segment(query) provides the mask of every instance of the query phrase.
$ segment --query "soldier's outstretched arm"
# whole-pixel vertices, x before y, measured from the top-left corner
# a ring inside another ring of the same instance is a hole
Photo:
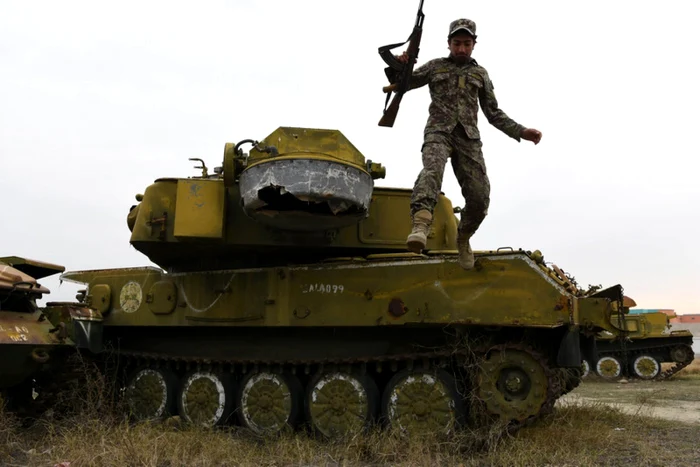
[[[521,137],[524,137],[523,132],[527,128],[511,119],[504,111],[499,108],[495,94],[493,84],[485,70],[483,75],[484,81],[484,85],[479,92],[479,99],[481,108],[489,123],[510,137],[520,141]]]

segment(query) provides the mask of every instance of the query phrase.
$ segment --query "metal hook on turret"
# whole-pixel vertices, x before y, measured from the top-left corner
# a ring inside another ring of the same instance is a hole
[[[203,160],[199,158],[189,158],[190,161],[199,161],[201,164],[201,166],[196,166],[193,168],[202,169],[202,177],[204,178],[208,178],[208,170]]]
[[[234,148],[234,154],[239,157],[242,157],[243,155],[242,151],[240,151],[239,147],[246,143],[250,143],[254,145],[255,146],[256,146],[260,143],[256,140],[250,139],[244,139],[236,144]]]

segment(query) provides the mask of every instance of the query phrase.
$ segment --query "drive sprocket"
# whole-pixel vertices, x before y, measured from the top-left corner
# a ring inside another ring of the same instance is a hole
[[[489,414],[495,416],[508,423],[523,424],[543,413],[547,413],[551,410],[560,391],[555,372],[550,369],[543,356],[529,346],[508,344],[492,348],[487,354],[478,371],[477,382],[477,396],[484,403]]]

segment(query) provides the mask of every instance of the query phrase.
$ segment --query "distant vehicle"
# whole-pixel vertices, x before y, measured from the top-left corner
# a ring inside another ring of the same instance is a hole
[[[597,361],[583,360],[583,377],[588,375],[592,367],[595,373],[605,379],[616,379],[622,377],[644,379],[664,379],[672,376],[690,364],[696,358],[693,349],[693,334],[686,330],[671,330],[670,319],[673,315],[663,311],[655,311],[630,309],[621,326],[625,331],[622,335],[617,336],[604,331],[598,335],[596,345],[598,353]],[[661,363],[676,363],[673,367],[663,371]],[[626,306],[633,306],[634,301],[625,296]]]

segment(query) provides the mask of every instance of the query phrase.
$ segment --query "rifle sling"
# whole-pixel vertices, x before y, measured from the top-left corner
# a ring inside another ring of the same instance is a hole
[[[401,71],[403,64],[397,60],[393,54],[391,53],[391,49],[398,47],[407,43],[411,40],[412,34],[406,42],[400,43],[392,44],[380,47],[378,50],[379,53],[382,58],[389,67],[397,71]]]

